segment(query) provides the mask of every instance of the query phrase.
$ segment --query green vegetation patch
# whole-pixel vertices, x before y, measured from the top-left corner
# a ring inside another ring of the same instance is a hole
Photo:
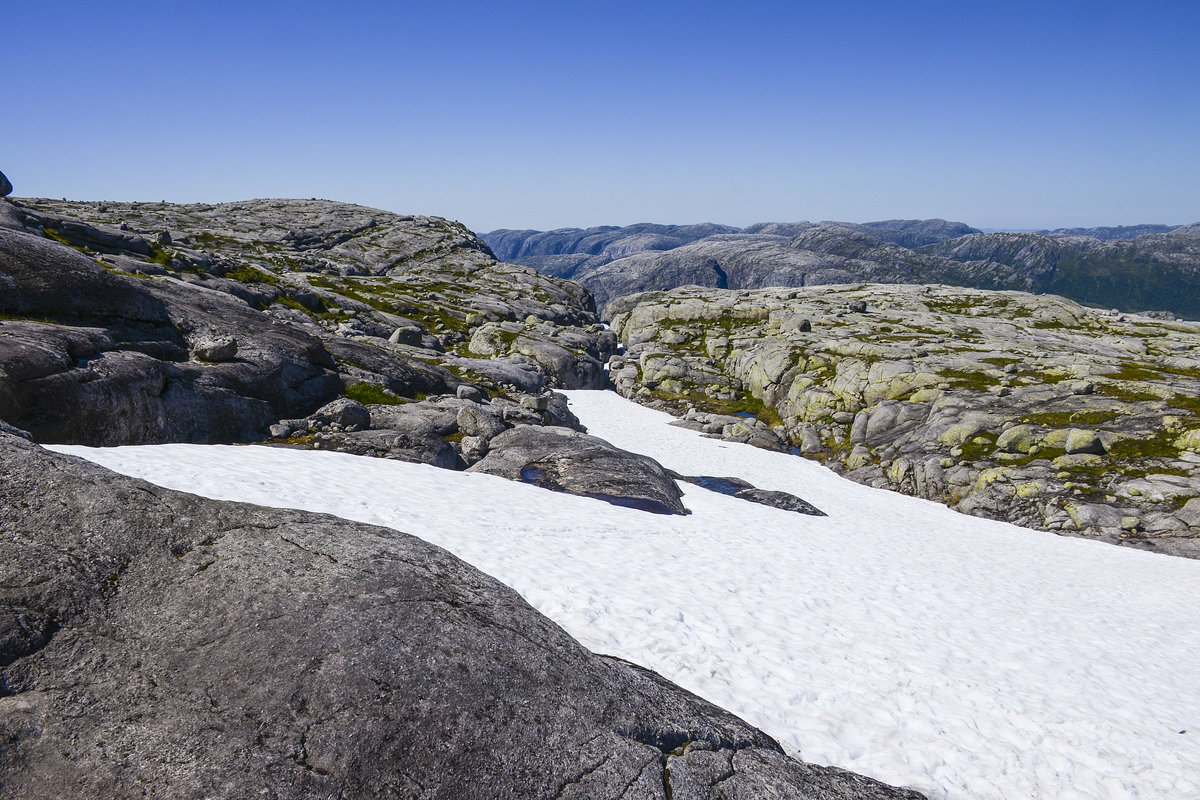
[[[950,369],[939,370],[938,374],[951,384],[951,388],[963,388],[983,392],[995,385],[995,378],[983,372],[973,372]]]
[[[1174,445],[1173,436],[1164,430],[1160,430],[1152,437],[1145,437],[1133,439],[1125,439],[1114,443],[1109,452],[1114,458],[1129,459],[1159,458],[1178,459],[1180,450]]]
[[[1096,410],[1085,410],[1070,412],[1038,412],[1025,415],[1020,418],[1021,423],[1051,427],[1062,427],[1074,425],[1098,425],[1106,423],[1116,418],[1118,414],[1112,411]]]
[[[406,401],[373,384],[359,383],[346,387],[344,394],[349,398],[355,400],[365,405],[376,404],[396,405],[405,403]]]
[[[976,436],[961,445],[962,454],[961,459],[974,462],[988,458],[995,450],[996,435],[985,433]]]
[[[226,272],[223,277],[243,283],[258,283],[274,285],[280,283],[280,278],[275,274],[256,269],[249,267],[237,267]]]
[[[150,247],[151,253],[150,260],[164,267],[169,267],[171,263],[172,257],[170,252],[156,243],[151,242]]]

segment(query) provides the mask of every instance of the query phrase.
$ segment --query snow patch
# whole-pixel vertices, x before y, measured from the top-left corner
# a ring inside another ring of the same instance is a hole
[[[823,519],[782,511],[684,484],[687,518],[653,515],[483,475],[342,454],[259,447],[176,445],[112,448],[52,447],[158,484],[215,498],[318,511],[406,531],[444,547],[512,587],[587,647],[644,665],[766,730],[795,755],[918,789],[933,798],[1140,798],[1196,800],[1200,787],[1200,563],[1039,532],[957,514],[944,506],[854,484],[805,459],[709,439],[666,424],[672,418],[605,392],[569,391],[572,409],[594,434],[685,474],[741,477],[761,488],[793,492],[829,514]]]

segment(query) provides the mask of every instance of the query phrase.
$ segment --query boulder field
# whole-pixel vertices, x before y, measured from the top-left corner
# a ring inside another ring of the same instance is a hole
[[[737,291],[687,287],[620,298],[606,310],[626,351],[612,360],[611,378],[622,395],[675,412],[682,424],[712,435],[814,457],[857,481],[942,502],[961,511],[1064,534],[1085,536],[1195,558],[1200,552],[1200,324],[1088,308],[1058,297],[944,286],[858,285]]]

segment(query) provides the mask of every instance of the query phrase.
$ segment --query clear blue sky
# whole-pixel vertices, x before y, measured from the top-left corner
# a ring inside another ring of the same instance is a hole
[[[9,2],[0,16],[5,72],[0,93],[0,166],[21,196],[210,202],[259,197],[322,197],[460,220],[476,230],[659,222],[853,220],[939,216],[983,227],[1023,228],[1200,221],[1200,2],[1124,2],[623,2],[203,2],[160,2]]]

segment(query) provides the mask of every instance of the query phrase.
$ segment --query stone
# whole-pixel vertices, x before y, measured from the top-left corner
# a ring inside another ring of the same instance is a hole
[[[464,436],[460,442],[460,450],[462,457],[466,460],[469,465],[474,463],[486,456],[489,448],[489,439],[481,436]]]
[[[236,337],[224,335],[218,336],[204,336],[194,341],[191,346],[192,352],[196,359],[207,362],[217,362],[230,361],[236,357],[238,350],[238,342]]]
[[[483,392],[477,387],[467,384],[460,384],[456,389],[456,396],[460,399],[462,399],[477,403],[483,402],[484,398]]]
[[[13,192],[14,188],[9,179],[0,171],[0,198],[7,196]]]
[[[362,403],[347,397],[343,397],[332,401],[319,409],[310,416],[309,420],[319,425],[338,425],[347,430],[357,430],[371,427],[371,413]]]
[[[112,274],[73,249],[37,236],[0,228],[0,313],[28,319],[6,324],[0,347],[0,418],[29,431],[40,441],[106,446],[147,443],[241,441],[261,439],[276,419],[303,415],[335,396],[340,385],[330,356],[318,340],[300,329],[285,327],[228,294],[194,288],[180,281],[146,281]],[[215,328],[237,333],[238,360],[213,364],[189,362],[188,336]]]
[[[1191,528],[1200,528],[1200,497],[1194,497],[1186,501],[1186,502],[1174,515]]]
[[[681,492],[676,483],[662,466],[653,459],[622,450],[599,438],[560,427],[546,428],[525,425],[508,430],[490,439],[488,456],[469,468],[469,472],[481,472],[533,484],[547,489],[599,499],[613,504],[661,514],[687,514]]]
[[[1037,446],[1039,439],[1035,429],[1029,425],[1016,425],[1002,432],[996,440],[996,448],[1002,452],[1018,454],[1028,454]]]
[[[525,396],[520,399],[521,406],[534,411],[546,411],[549,407],[549,397],[542,395],[537,396]]]
[[[503,422],[492,415],[484,411],[482,407],[472,404],[464,404],[458,411],[456,415],[456,422],[458,430],[465,435],[490,440],[505,430],[507,426]]]
[[[423,333],[420,327],[396,327],[387,340],[393,344],[400,344],[420,347]]]
[[[1084,429],[1070,429],[1065,442],[1064,448],[1068,454],[1091,454],[1102,455],[1107,451],[1100,437],[1095,431]]]

